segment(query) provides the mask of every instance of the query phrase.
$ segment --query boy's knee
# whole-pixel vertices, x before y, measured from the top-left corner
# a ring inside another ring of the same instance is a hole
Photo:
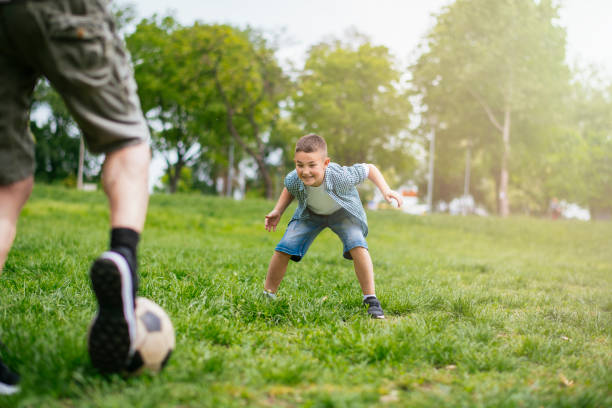
[[[352,254],[362,253],[365,252],[367,253],[368,252],[367,248],[366,248],[362,246],[357,246],[353,248],[348,251]]]
[[[278,257],[285,258],[288,260],[291,256],[290,254],[276,250],[275,251],[274,255]]]
[[[362,246],[356,246],[348,251],[351,257],[351,259],[355,260],[357,258],[361,258],[369,256],[369,253],[367,248]]]

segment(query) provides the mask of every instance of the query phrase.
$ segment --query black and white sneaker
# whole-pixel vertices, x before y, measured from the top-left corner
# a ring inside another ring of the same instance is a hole
[[[135,308],[136,278],[133,274],[126,258],[117,251],[109,251],[102,254],[93,264],[90,270],[90,276],[92,287],[98,302],[98,311],[91,326],[88,343],[89,354],[93,365],[102,373],[117,373],[123,371],[134,352],[133,345],[136,334]]]
[[[19,385],[20,380],[20,376],[7,367],[0,358],[0,395],[8,395],[16,393],[20,390]]]
[[[363,300],[364,305],[367,305],[368,308],[367,311],[371,318],[378,319],[385,319],[384,313],[380,303],[378,299],[374,296],[370,296]]]

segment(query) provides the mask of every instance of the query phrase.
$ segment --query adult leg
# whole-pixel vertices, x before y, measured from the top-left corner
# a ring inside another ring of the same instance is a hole
[[[150,160],[150,151],[147,143],[133,144],[108,154],[103,168],[102,183],[109,200],[110,210],[111,235],[110,250],[102,254],[93,264],[90,271],[92,284],[99,306],[89,337],[89,352],[93,365],[103,373],[117,372],[130,367],[136,331],[134,308],[138,282],[136,250],[140,234],[144,225],[148,203],[148,171]]]
[[[16,228],[19,215],[24,205],[31,193],[33,185],[33,175],[23,180],[7,185],[0,186],[0,275],[16,234]]]
[[[289,260],[290,260],[290,255],[276,250],[270,261],[265,283],[263,288],[267,291],[271,293],[276,293],[281,282],[286,272]]]
[[[110,206],[110,222],[112,228],[129,228],[139,233],[143,230],[148,204],[149,195],[148,188],[148,179],[150,159],[150,150],[147,143],[141,143],[136,145],[129,146],[113,152],[107,155],[103,168],[102,181],[104,190],[108,197]]]
[[[363,247],[355,247],[349,251],[353,259],[355,272],[364,295],[375,294],[375,289],[373,267],[372,261],[368,250]]]
[[[37,70],[28,65],[23,54],[16,49],[14,38],[31,40],[28,23],[32,19],[22,19],[23,14],[13,12],[26,7],[25,2],[4,2],[0,7],[0,274],[1,274],[16,235],[18,218],[24,205],[32,191],[35,156],[34,155],[34,142],[29,131],[29,117],[32,93],[38,77]],[[0,358],[0,396],[19,392],[20,376],[7,366]],[[12,27],[25,28],[26,36]],[[4,345],[0,342],[0,357],[5,350]],[[30,46],[27,50],[37,53],[36,47]]]
[[[7,185],[0,186],[0,275],[1,273],[16,234],[16,227],[20,212],[31,193],[33,185],[33,175],[23,180]],[[0,360],[0,395],[5,395],[12,394],[19,391],[20,376],[8,367]]]

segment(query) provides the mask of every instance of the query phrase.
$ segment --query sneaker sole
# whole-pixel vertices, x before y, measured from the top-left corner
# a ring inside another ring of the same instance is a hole
[[[92,287],[98,302],[98,312],[94,319],[89,333],[88,349],[92,364],[102,373],[116,373],[124,370],[129,359],[133,353],[132,344],[135,337],[135,326],[134,303],[131,273],[126,260],[120,255],[114,252],[105,252],[93,264],[90,271],[90,276]]]
[[[19,386],[15,385],[9,385],[4,383],[0,383],[0,395],[9,395],[14,394],[20,391],[20,390]]]

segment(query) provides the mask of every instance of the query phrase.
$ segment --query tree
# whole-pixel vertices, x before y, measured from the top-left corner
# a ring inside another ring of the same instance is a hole
[[[221,26],[217,27],[218,47],[209,60],[212,70],[216,90],[225,107],[226,125],[230,135],[245,152],[256,162],[258,170],[264,182],[264,193],[267,199],[273,199],[273,185],[266,161],[266,156],[270,151],[268,143],[277,123],[280,119],[280,104],[288,95],[289,81],[278,64],[275,55],[275,51],[261,33],[250,29],[242,31]]]
[[[343,164],[371,161],[404,176],[409,175],[415,163],[408,150],[409,140],[405,135],[412,109],[407,96],[400,87],[400,72],[394,68],[393,58],[386,47],[373,45],[368,39],[356,33],[351,33],[347,41],[335,40],[315,45],[309,50],[307,60],[299,78],[293,113],[296,122],[305,129],[305,133],[318,133],[328,141],[330,157]]]
[[[612,218],[612,80],[603,79],[600,73],[593,69],[581,73],[578,80],[574,83],[571,104],[572,109],[570,115],[572,126],[568,132],[571,137],[571,143],[554,150],[557,156],[563,157],[559,171],[561,177],[565,176],[566,180],[570,180],[570,185],[566,185],[565,193],[568,198],[587,206],[594,218]]]
[[[200,65],[201,57],[211,51],[200,44],[193,44],[191,40],[193,35],[189,28],[180,26],[172,17],[166,17],[160,20],[154,18],[141,20],[134,31],[126,40],[134,61],[135,78],[139,86],[139,94],[143,109],[150,125],[153,149],[164,156],[167,164],[166,170],[170,193],[175,192],[184,167],[196,163],[202,155],[219,145],[218,134],[218,123],[222,113],[217,107],[212,83],[209,71]]]
[[[241,30],[225,25],[206,25],[198,23],[188,27],[179,26],[170,16],[159,20],[155,18],[142,20],[127,41],[134,58],[135,73],[144,110],[151,125],[155,149],[164,155],[168,165],[167,169],[170,191],[174,193],[183,167],[200,163],[200,168],[217,168],[217,166],[201,166],[203,160],[225,160],[231,140],[254,159],[264,182],[267,197],[272,197],[272,186],[266,162],[267,143],[275,123],[279,118],[279,101],[284,98],[284,91],[287,81],[276,61],[274,51],[259,32],[251,30]]]
[[[513,121],[519,118],[529,118],[535,122],[549,120],[546,116],[552,112],[561,100],[569,77],[569,72],[564,63],[565,53],[565,30],[554,23],[558,16],[558,8],[549,0],[501,0],[492,2],[487,0],[457,0],[438,15],[436,25],[426,38],[422,46],[422,53],[412,70],[415,86],[427,108],[424,117],[437,117],[440,125],[463,123],[459,117],[465,112],[473,112],[475,104],[493,132],[498,134],[498,143],[488,142],[489,154],[498,156],[499,176],[495,183],[499,202],[499,214],[506,217],[510,212],[509,194],[510,167]],[[500,149],[492,149],[497,143]],[[448,109],[453,104],[455,109]]]

